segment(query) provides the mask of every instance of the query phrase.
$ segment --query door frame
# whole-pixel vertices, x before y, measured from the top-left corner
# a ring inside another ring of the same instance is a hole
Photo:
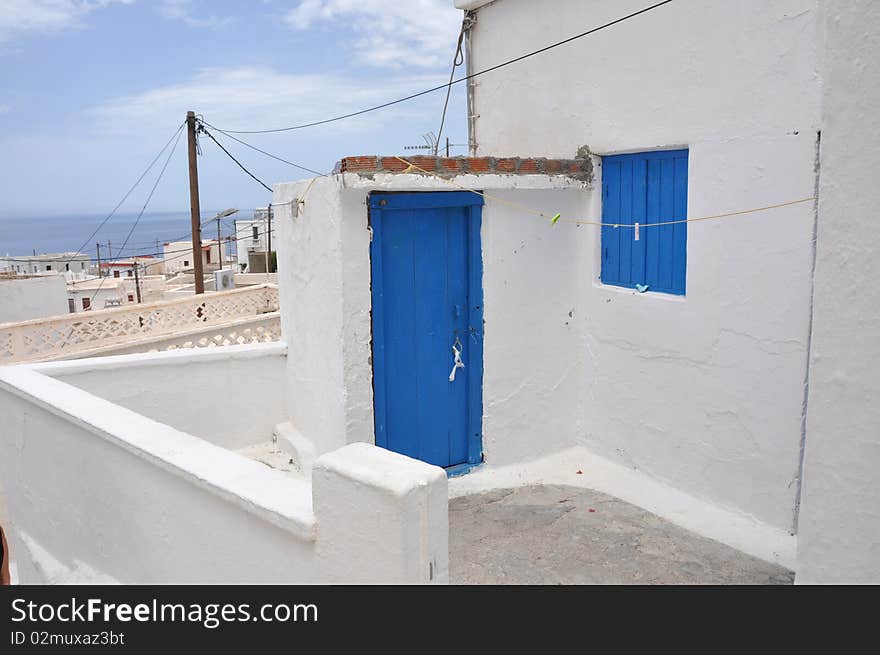
[[[382,242],[382,211],[399,209],[435,209],[451,207],[466,208],[468,215],[468,325],[476,330],[476,337],[471,333],[469,359],[463,371],[468,382],[467,405],[467,461],[445,468],[449,476],[459,475],[482,463],[482,396],[484,327],[483,308],[481,227],[483,199],[481,195],[460,191],[389,192],[373,191],[368,194],[367,203],[370,234],[371,286],[371,343],[373,382],[373,400],[375,445],[387,447],[387,436],[384,429],[388,398],[385,392],[384,329],[384,310],[382,300],[383,279]]]

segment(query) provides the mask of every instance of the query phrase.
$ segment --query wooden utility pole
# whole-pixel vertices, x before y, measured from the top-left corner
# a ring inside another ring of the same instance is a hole
[[[219,214],[217,217],[217,239],[219,254],[219,269],[222,270],[223,268],[223,248],[221,234],[221,218]]]
[[[188,110],[186,118],[188,141],[189,180],[190,190],[193,259],[195,294],[204,294],[204,285],[201,250],[200,209],[197,164],[196,127],[195,113]]]
[[[271,266],[272,258],[271,260],[272,244],[272,206],[270,202],[267,208],[267,258],[267,273],[271,273]]]
[[[139,266],[137,261],[135,258],[134,267],[134,272],[136,288],[136,294],[137,302],[139,305],[142,301],[141,297],[141,293],[139,281],[139,270],[138,272]]]
[[[96,243],[97,253],[97,263],[98,277],[102,277],[101,268],[101,253],[100,251],[101,245],[100,243]]]

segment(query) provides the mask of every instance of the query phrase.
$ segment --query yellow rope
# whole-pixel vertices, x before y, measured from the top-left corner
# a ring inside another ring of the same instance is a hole
[[[592,220],[568,219],[562,219],[559,213],[552,216],[524,205],[466,187],[456,183],[433,172],[419,167],[403,158],[396,156],[395,158],[408,166],[404,173],[414,170],[436,177],[462,190],[473,193],[484,198],[539,216],[548,220],[554,225],[558,222],[619,228],[635,227],[635,223],[608,223]],[[650,223],[639,223],[640,228],[670,225],[716,219],[764,211],[817,200],[814,196],[796,200],[754,208],[701,217]]]

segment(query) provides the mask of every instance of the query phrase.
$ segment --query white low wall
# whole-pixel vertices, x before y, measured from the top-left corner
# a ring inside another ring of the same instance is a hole
[[[315,463],[313,483],[277,471],[46,375],[31,367],[21,366],[0,370],[0,474],[11,523],[5,526],[19,583],[108,582],[135,583],[279,583],[362,582],[414,583],[447,581],[448,564],[445,473],[440,469],[370,446],[360,445],[325,455]]]
[[[225,448],[236,449],[271,440],[274,426],[285,420],[285,345],[279,343],[227,347],[206,351],[188,350],[115,356],[38,365],[36,370],[147,417]]]

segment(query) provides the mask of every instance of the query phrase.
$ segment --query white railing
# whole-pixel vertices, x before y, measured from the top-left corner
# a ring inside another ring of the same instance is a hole
[[[57,358],[61,360],[88,357],[116,355],[151,352],[159,352],[187,348],[200,348],[273,342],[281,341],[281,324],[279,311],[268,314],[240,319],[227,323],[143,339],[125,343],[100,347]]]
[[[137,352],[178,347],[193,347],[276,340],[280,337],[280,327],[277,315],[258,321],[253,320],[279,310],[278,286],[268,284],[153,303],[130,305],[118,308],[78,313],[13,323],[0,324],[0,365],[16,363],[63,359],[115,352]]]

